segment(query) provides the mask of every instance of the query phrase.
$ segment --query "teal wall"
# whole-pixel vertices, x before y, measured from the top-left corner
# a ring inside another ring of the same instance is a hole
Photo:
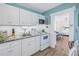
[[[78,35],[77,30],[78,25],[77,24],[78,17],[76,16],[78,16],[77,12],[77,8],[74,12],[74,32],[75,30],[74,35],[74,39],[77,40],[78,40],[78,36],[76,35]],[[75,5],[75,7],[76,7],[76,6]]]
[[[75,17],[75,31],[77,28],[77,31],[75,32],[75,36],[78,41],[79,41],[79,27],[78,23],[79,19],[78,20],[79,16],[79,4],[76,4],[76,13],[75,11],[76,15],[74,15]]]

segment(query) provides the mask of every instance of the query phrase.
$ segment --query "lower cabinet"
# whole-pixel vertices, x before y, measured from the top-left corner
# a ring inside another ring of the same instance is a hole
[[[0,56],[21,56],[21,40],[16,40],[18,41],[14,41],[6,43],[0,44]]]
[[[8,47],[6,43],[2,43],[4,44],[0,44],[0,56],[5,56],[9,53],[6,52],[8,52],[7,47]]]
[[[40,49],[40,36],[37,36],[35,39],[35,50],[37,53]]]
[[[33,54],[40,50],[40,37],[38,36],[36,37],[34,37],[22,40],[22,55],[24,56],[28,56]]]
[[[24,56],[28,56],[32,55],[38,51],[40,50],[40,36],[35,36],[37,37],[25,38],[27,39],[18,40],[10,42],[8,42],[0,44],[0,56],[22,56],[20,55]]]
[[[14,41],[7,44],[9,45],[8,52],[9,57],[10,55],[13,56],[21,56],[21,40],[17,40],[19,41]]]

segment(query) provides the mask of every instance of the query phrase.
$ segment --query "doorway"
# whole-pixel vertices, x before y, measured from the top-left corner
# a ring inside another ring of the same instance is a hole
[[[54,20],[55,18],[55,22],[54,25],[55,23],[54,28],[56,35],[56,47],[54,47],[60,51],[63,51],[63,54],[67,54],[68,52],[68,45],[69,39],[70,25],[70,20],[69,13],[67,12],[61,12],[63,13],[56,14]]]
[[[74,41],[74,8],[70,8],[62,11],[64,11],[56,12],[56,13],[50,15],[51,16],[51,25],[50,26],[51,29],[50,29],[51,43],[50,45],[52,48],[56,48],[61,50],[61,49],[65,49],[65,51],[67,51],[68,52],[68,43],[69,43],[69,41]],[[67,49],[67,50],[66,50]]]

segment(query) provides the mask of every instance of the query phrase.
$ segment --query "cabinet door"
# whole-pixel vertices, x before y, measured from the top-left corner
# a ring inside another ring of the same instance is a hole
[[[34,37],[30,38],[28,45],[29,47],[29,51],[28,49],[29,53],[27,54],[31,55],[35,53],[36,52],[35,49],[35,42],[36,44],[35,39],[37,37]]]
[[[31,39],[29,38],[25,39],[23,39],[22,42],[22,55],[24,56],[28,56],[29,55],[28,53],[29,47],[28,49],[29,45],[28,46],[29,41],[27,41]]]
[[[0,56],[7,56],[7,46],[8,48],[7,43],[2,43],[4,44],[0,44]]]
[[[6,16],[5,11],[6,9],[4,4],[0,4],[0,25],[4,25],[6,21],[3,21],[7,18],[6,17],[5,14]]]
[[[44,19],[45,19],[45,17],[39,14],[38,14],[31,12],[21,9],[20,10],[20,25],[33,25],[31,26],[36,25],[39,23],[39,18]]]
[[[40,36],[37,36],[35,40],[35,52],[39,51],[40,49]]]
[[[6,55],[11,56],[20,56],[21,54],[21,40],[17,40],[19,41],[15,41],[7,43],[0,44],[0,56],[8,56]]]
[[[42,15],[35,13],[31,12],[30,15],[31,13],[31,21],[30,19],[31,25],[38,25],[39,23],[39,19],[44,19],[46,18]]]
[[[30,19],[31,25],[37,25],[38,23],[38,14],[34,13],[31,13],[31,21]]]
[[[35,54],[35,37],[31,37],[33,38],[29,38],[22,40],[22,54],[23,56],[32,55],[34,52]]]
[[[7,51],[9,56],[21,56],[21,40],[17,40],[19,41],[15,41],[8,43],[8,47]]]
[[[20,9],[20,25],[30,25],[30,22],[31,16],[28,11],[26,11],[22,9]]]
[[[19,8],[14,7],[6,4],[0,4],[0,21],[4,21],[1,23],[0,24],[0,25],[18,25],[19,23]],[[3,23],[4,24],[2,24],[2,23]]]

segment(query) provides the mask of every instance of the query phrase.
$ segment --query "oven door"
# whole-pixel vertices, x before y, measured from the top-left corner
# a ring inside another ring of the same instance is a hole
[[[49,42],[49,36],[47,35],[42,35],[41,38],[41,45],[45,44]]]

